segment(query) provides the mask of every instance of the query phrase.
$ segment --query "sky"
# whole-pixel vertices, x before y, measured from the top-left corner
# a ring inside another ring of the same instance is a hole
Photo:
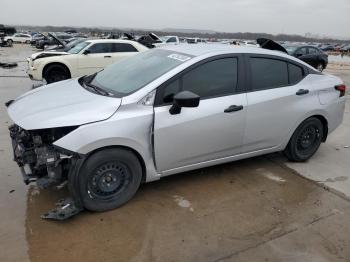
[[[224,32],[246,32],[298,34],[302,35],[309,33],[325,36],[332,36],[350,38],[350,0],[171,0],[95,0],[91,1],[83,0],[0,0],[0,24],[23,25],[42,25],[103,27],[150,29],[176,28],[185,29],[203,29]]]

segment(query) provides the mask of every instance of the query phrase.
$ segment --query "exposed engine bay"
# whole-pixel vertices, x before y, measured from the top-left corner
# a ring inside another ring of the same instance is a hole
[[[62,185],[67,182],[70,170],[79,156],[76,154],[60,148],[56,147],[52,143],[77,128],[77,126],[35,130],[27,131],[15,124],[9,127],[12,142],[14,158],[21,170],[25,185],[35,181],[38,187],[43,189],[48,187]],[[82,210],[73,199],[70,198],[61,200],[57,203],[57,207],[43,215],[42,218],[62,220],[72,216],[78,213]]]
[[[27,131],[16,125],[13,125],[9,127],[14,153],[14,159],[21,169],[24,181],[27,184],[36,181],[39,187],[45,188],[53,184],[61,183],[68,178],[67,177],[71,163],[70,159],[74,156],[69,152],[65,152],[52,145],[52,142],[62,137],[76,128],[77,127],[69,127],[35,130]]]

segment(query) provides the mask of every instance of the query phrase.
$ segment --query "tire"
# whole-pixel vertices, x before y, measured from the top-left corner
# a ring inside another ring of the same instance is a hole
[[[26,39],[25,44],[30,44],[30,42],[31,41],[27,40]]]
[[[114,209],[124,204],[132,198],[140,186],[142,177],[142,168],[138,158],[132,151],[125,149],[105,149],[94,154],[88,158],[81,168],[78,175],[78,182],[80,198],[83,205],[87,210],[100,212]]]
[[[324,69],[324,64],[323,63],[319,63],[316,68],[318,71],[322,72]]]
[[[44,74],[44,78],[48,84],[60,81],[65,80],[70,78],[70,73],[68,69],[64,66],[59,64],[52,64],[54,65],[50,65],[45,69]]]
[[[311,117],[302,122],[296,130],[293,135],[288,144],[286,150],[285,148],[284,153],[288,159],[288,160],[296,162],[303,162],[309,159],[315,154],[319,147],[322,141],[324,134],[324,128],[322,122],[318,119],[314,117]]]
[[[13,44],[13,40],[12,39],[8,39],[7,42],[8,46],[12,46]]]

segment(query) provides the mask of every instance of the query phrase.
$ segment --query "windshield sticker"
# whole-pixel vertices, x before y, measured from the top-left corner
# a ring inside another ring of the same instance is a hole
[[[178,54],[171,54],[167,57],[183,62],[184,62],[191,59],[192,58],[184,55]]]

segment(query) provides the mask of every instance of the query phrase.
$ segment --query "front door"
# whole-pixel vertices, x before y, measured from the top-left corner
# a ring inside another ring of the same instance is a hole
[[[246,94],[237,92],[243,80],[238,69],[241,62],[238,57],[223,57],[204,62],[179,75],[158,89],[156,102],[154,110],[155,114],[154,121],[154,145],[156,166],[159,172],[193,165],[234,155],[240,153],[244,134],[247,101]],[[180,91],[184,90],[193,92],[201,97],[199,106],[195,108],[182,108],[180,114],[172,115],[168,112],[172,105],[172,97]]]

